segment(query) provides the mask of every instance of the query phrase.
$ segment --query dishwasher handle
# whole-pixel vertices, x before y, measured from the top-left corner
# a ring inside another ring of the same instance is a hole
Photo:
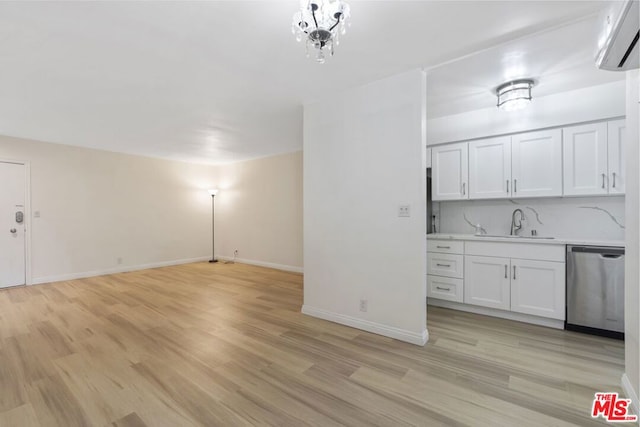
[[[599,254],[604,257],[609,258],[617,258],[625,254],[625,247],[613,247],[591,246],[572,246],[568,245],[567,248],[567,253],[588,253]]]

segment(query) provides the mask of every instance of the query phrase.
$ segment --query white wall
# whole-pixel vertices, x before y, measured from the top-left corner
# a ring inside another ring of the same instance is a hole
[[[523,210],[525,218],[521,235],[530,235],[532,229],[536,229],[539,236],[548,236],[600,240],[614,240],[625,241],[625,199],[622,195],[611,197],[581,197],[497,200],[483,200],[440,202],[438,215],[440,225],[439,232],[448,233],[474,233],[475,229],[468,223],[475,224],[479,223],[491,234],[509,234],[510,230],[512,212],[518,208]]]
[[[302,272],[303,259],[302,254],[302,152],[288,154],[235,163],[217,167],[218,185],[221,191],[216,197],[216,254],[223,259],[233,258],[234,250],[238,250],[237,261],[245,262],[288,270]]]
[[[640,165],[639,134],[639,117],[640,87],[639,70],[627,72],[626,133],[628,140],[626,156],[627,162],[626,211],[627,219],[625,277],[625,376],[623,376],[623,388],[635,401],[636,414],[639,408],[638,399],[640,392],[640,324],[639,310],[640,304],[640,293],[639,289],[640,275],[639,266],[640,254],[640,177],[638,165]]]
[[[0,136],[0,158],[29,161],[31,168],[31,212],[40,211],[40,218],[30,218],[32,235],[32,274],[34,283],[89,276],[101,273],[207,258],[211,251],[211,231],[210,198],[205,190],[215,183],[215,169],[210,166],[168,161]]]
[[[621,81],[560,93],[543,97],[535,97],[535,87],[533,94],[534,98],[531,104],[525,109],[513,112],[504,112],[494,106],[459,114],[429,119],[427,129],[427,145],[458,141],[556,126],[623,116],[625,115],[625,81]]]
[[[418,344],[426,343],[426,275],[424,130],[426,82],[422,71],[412,71],[340,93],[328,95],[325,100],[305,106],[304,119],[304,259],[305,275],[303,312],[334,321]],[[397,216],[399,204],[411,205],[411,218],[401,218]],[[368,299],[368,312],[359,311],[360,299]]]

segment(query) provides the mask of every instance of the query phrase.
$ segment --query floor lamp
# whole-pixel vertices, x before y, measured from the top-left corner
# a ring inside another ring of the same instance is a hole
[[[208,191],[211,196],[212,200],[212,258],[208,261],[211,263],[215,263],[219,261],[215,259],[215,222],[214,218],[215,206],[215,195],[217,194],[218,190],[219,189],[209,189]]]

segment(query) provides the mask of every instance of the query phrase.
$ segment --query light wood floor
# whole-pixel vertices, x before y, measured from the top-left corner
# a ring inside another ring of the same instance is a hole
[[[302,315],[302,276],[250,266],[201,263],[0,291],[0,426],[100,426],[371,425],[415,425],[526,426],[595,425],[589,414],[594,391],[617,391],[623,367],[623,345],[616,341],[435,308],[428,307],[429,344],[422,348]]]

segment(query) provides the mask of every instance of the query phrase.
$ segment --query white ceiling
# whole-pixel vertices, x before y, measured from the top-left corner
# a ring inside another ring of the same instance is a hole
[[[461,113],[477,109],[495,107],[496,101],[495,88],[506,81],[522,78],[531,78],[536,82],[533,91],[534,98],[570,90],[607,83],[625,78],[625,73],[604,71],[598,69],[595,64],[596,43],[601,16],[592,16],[574,23],[509,42],[503,44],[429,70],[427,87],[428,99],[427,113],[429,118]]]
[[[0,2],[0,134],[158,157],[208,163],[222,163],[299,150],[302,146],[302,102],[415,67],[428,67],[598,11],[603,2],[561,1],[424,1],[351,1],[353,24],[332,59],[322,66],[305,57],[304,45],[296,43],[289,26],[299,1],[142,2]],[[470,93],[500,83],[487,64],[482,65],[477,79],[463,89]],[[563,70],[563,57],[553,57],[561,63],[544,63],[531,71],[540,75],[551,70]],[[442,85],[458,86],[456,79]],[[544,47],[534,56],[543,58]]]

